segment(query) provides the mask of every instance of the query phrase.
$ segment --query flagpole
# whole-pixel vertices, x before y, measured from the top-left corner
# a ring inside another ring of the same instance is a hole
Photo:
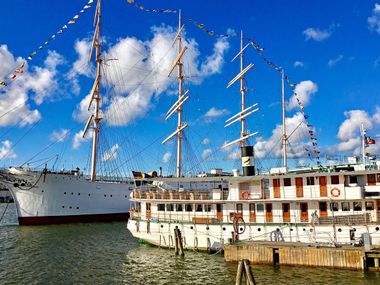
[[[366,165],[365,154],[365,135],[364,126],[362,122],[361,126],[361,130],[362,146],[362,157],[364,166]]]

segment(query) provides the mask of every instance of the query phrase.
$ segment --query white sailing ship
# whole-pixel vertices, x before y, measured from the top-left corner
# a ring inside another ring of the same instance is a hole
[[[127,220],[129,216],[129,198],[133,184],[131,181],[104,181],[103,177],[97,177],[97,171],[98,145],[100,125],[102,118],[100,113],[102,65],[105,63],[101,53],[101,38],[100,34],[101,16],[101,0],[98,0],[95,13],[95,31],[91,47],[90,62],[94,53],[97,68],[88,109],[93,109],[93,113],[89,118],[84,129],[83,137],[92,128],[92,146],[91,177],[87,178],[78,169],[67,172],[63,171],[59,172],[50,171],[46,168],[42,171],[34,171],[27,168],[12,168],[8,171],[0,171],[1,183],[10,190],[14,199],[17,211],[19,224],[26,225],[63,223],[101,221]]]
[[[190,249],[222,249],[225,244],[238,240],[290,242],[301,242],[319,245],[337,246],[339,244],[361,245],[365,237],[372,239],[372,244],[380,245],[380,170],[377,164],[365,165],[365,160],[361,163],[354,161],[322,170],[310,168],[289,171],[287,166],[286,147],[288,138],[285,123],[284,74],[282,76],[283,133],[282,139],[284,167],[273,169],[269,174],[255,175],[253,147],[247,145],[247,139],[255,134],[246,132],[245,121],[246,117],[255,112],[255,105],[245,107],[245,96],[244,75],[252,68],[253,64],[244,67],[243,56],[247,46],[243,46],[242,34],[240,51],[235,58],[240,57],[240,73],[229,83],[228,87],[240,80],[241,102],[241,111],[226,121],[226,127],[240,120],[241,126],[240,138],[225,145],[240,144],[241,148],[243,172],[241,177],[236,171],[233,176],[219,176],[196,178],[184,178],[177,172],[177,178],[146,179],[141,181],[142,186],[134,190],[131,199],[131,217],[128,222],[128,228],[135,237],[159,247],[174,247],[175,237],[174,229],[178,228],[181,232],[183,247]],[[172,136],[177,136],[178,145],[177,160],[177,170],[179,166],[181,133],[184,127],[181,122],[181,107],[185,98],[180,87],[179,99],[168,112],[178,112],[178,129]],[[172,69],[178,64],[179,78],[182,78],[180,60],[183,54],[180,43],[180,38],[183,27],[180,23],[178,30],[179,55]]]

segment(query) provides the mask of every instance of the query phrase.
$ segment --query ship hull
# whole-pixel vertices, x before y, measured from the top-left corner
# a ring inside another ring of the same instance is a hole
[[[80,175],[76,175],[53,173],[29,172],[28,171],[16,173],[2,173],[1,181],[10,191],[14,199],[20,225],[32,225],[92,222],[127,221],[129,216],[129,199],[131,190],[133,185],[129,183],[96,181],[92,182]]]
[[[18,221],[20,225],[43,225],[58,224],[81,223],[102,222],[125,221],[129,220],[129,211],[124,213],[105,214],[87,215],[83,215],[61,216],[53,216],[31,217],[18,217]]]

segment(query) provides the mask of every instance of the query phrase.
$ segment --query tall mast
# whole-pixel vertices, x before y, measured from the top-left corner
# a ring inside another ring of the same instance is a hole
[[[87,121],[83,134],[83,138],[84,138],[92,122],[93,135],[92,133],[92,149],[91,172],[91,181],[96,181],[96,170],[97,160],[98,146],[98,142],[100,123],[102,119],[100,116],[100,99],[101,77],[101,67],[102,63],[101,52],[101,39],[100,34],[101,12],[101,0],[98,0],[96,8],[94,21],[95,31],[91,47],[90,56],[90,61],[91,61],[94,49],[95,48],[96,74],[95,80],[90,94],[90,101],[88,106],[88,110],[90,110],[93,102],[95,103],[92,113]]]
[[[287,142],[286,127],[286,122],[285,105],[285,101],[284,82],[284,72],[282,69],[282,127],[283,131],[282,138],[282,142],[283,150],[282,148],[283,154],[283,166],[285,170],[287,167],[287,155],[286,146]]]
[[[362,148],[362,156],[363,164],[366,165],[366,161],[365,148],[365,139],[366,131],[362,122],[361,127],[361,132]]]
[[[188,92],[189,91],[183,92],[183,76],[182,69],[183,65],[181,60],[188,47],[182,47],[182,31],[184,27],[181,22],[181,10],[179,10],[178,29],[175,41],[177,41],[178,47],[178,54],[169,72],[168,76],[170,76],[176,67],[178,67],[177,71],[178,87],[178,99],[167,112],[166,121],[177,111],[177,129],[162,142],[162,145],[174,137],[177,137],[177,151],[176,174],[177,178],[182,176],[182,147],[183,131],[188,125],[182,122],[182,113],[183,109],[182,106],[189,97]]]
[[[177,134],[177,156],[176,171],[176,175],[177,177],[181,177],[181,173],[182,147],[182,130],[180,130],[182,126],[182,106],[179,106],[177,110],[178,119],[177,126],[178,133]],[[180,99],[182,95],[183,83],[182,66],[183,66],[183,65],[180,58],[177,65],[178,67],[178,99]],[[182,40],[181,33],[182,35],[181,24],[181,10],[179,10],[178,31],[178,54],[180,54],[182,49]]]
[[[243,112],[245,108],[245,94],[246,90],[244,84],[245,86],[245,79],[243,75],[240,78],[240,82],[241,102],[241,116],[240,114],[241,122],[241,133],[240,137],[241,139],[240,143],[241,147],[246,145],[245,132],[245,117],[243,117]],[[240,52],[241,50],[240,57],[240,73],[243,71],[244,67],[244,61],[243,42],[243,31],[241,31],[240,46]]]

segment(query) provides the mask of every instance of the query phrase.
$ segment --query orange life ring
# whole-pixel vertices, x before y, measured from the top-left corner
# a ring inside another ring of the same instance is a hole
[[[131,207],[130,212],[131,217],[133,217],[135,212],[135,210],[136,209],[132,208]]]
[[[340,196],[341,191],[337,188],[336,187],[332,189],[331,189],[330,193],[332,197],[336,197]]]
[[[242,192],[241,197],[243,200],[248,200],[249,196],[249,193],[247,192]]]

